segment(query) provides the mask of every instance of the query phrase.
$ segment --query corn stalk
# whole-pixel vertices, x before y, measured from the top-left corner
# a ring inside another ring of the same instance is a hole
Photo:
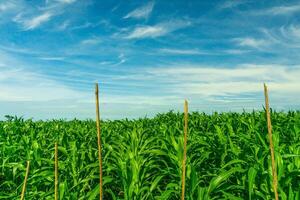
[[[182,190],[181,195],[182,193],[181,200],[184,200],[185,194],[185,183],[186,167],[186,160],[187,144],[187,140],[188,124],[188,104],[187,100],[185,100],[184,107],[184,149],[182,165]]]
[[[27,181],[29,172],[30,162],[31,161],[27,161],[27,164],[25,177],[22,190],[21,196],[21,200],[23,200],[25,195]]]
[[[275,198],[275,200],[278,200],[278,190],[277,192],[278,183],[277,176],[275,158],[274,153],[274,149],[272,135],[272,129],[270,113],[269,103],[268,90],[266,84],[264,84],[264,89],[265,101],[266,109],[267,125],[268,129],[269,143],[271,158],[272,171],[273,181],[273,187]]]
[[[102,156],[101,151],[102,153],[101,146],[101,139],[100,124],[100,120],[99,103],[99,95],[98,84],[97,82],[95,87],[96,105],[96,119],[97,131],[97,135],[98,141],[97,139],[98,151],[99,168],[100,178],[99,182],[100,196],[100,200],[104,199],[103,198],[103,192],[102,187],[103,183],[102,176]]]
[[[57,141],[55,144],[55,200],[58,200],[58,150]]]

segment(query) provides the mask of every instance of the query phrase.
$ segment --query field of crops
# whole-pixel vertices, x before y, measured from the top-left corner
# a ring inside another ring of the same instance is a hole
[[[25,199],[54,199],[54,143],[58,140],[59,164],[59,199],[99,199],[99,169],[98,165],[96,124],[93,120],[81,121],[77,120],[67,121],[60,120],[46,121],[39,121],[25,120],[17,118],[10,118],[0,123],[0,199],[19,199],[25,174],[26,160],[31,161]],[[259,111],[250,113],[216,113],[209,115],[202,113],[189,113],[189,121],[186,184],[186,199],[273,199],[271,164],[265,113]],[[164,114],[160,114],[153,118],[149,119],[105,121],[101,122],[104,186],[104,199],[148,200],[155,199],[180,199],[181,187],[181,169],[183,154],[183,114],[171,112]],[[281,199],[300,200],[300,112],[272,112],[273,136],[279,183],[278,190]]]

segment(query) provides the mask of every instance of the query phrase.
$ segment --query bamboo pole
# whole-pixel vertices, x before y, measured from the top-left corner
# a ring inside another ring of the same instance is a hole
[[[56,141],[55,144],[55,200],[58,200],[58,146]]]
[[[186,167],[186,161],[187,145],[187,140],[188,124],[188,104],[187,100],[185,100],[184,105],[184,150],[183,154],[182,169],[182,187],[181,200],[184,200],[185,194],[185,183]]]
[[[275,200],[278,200],[278,194],[277,189],[278,183],[277,176],[275,159],[273,142],[272,135],[272,128],[271,121],[269,104],[268,89],[266,85],[267,84],[264,84],[264,88],[265,102],[266,109],[267,125],[268,129],[269,143],[271,158],[272,169],[273,183],[273,187],[275,198]]]
[[[100,120],[99,103],[99,98],[98,83],[96,83],[95,88],[96,106],[96,120],[97,130],[97,134],[98,142],[97,140],[98,148],[98,156],[99,164],[100,182],[99,188],[100,190],[100,200],[104,199],[103,198],[103,194],[102,185],[103,185],[102,178],[102,158],[101,151],[102,153],[101,144],[101,139],[100,124]]]
[[[25,199],[24,198],[25,193],[26,189],[26,186],[28,177],[30,164],[30,161],[27,161],[27,164],[25,177],[22,189],[21,198],[21,200]]]

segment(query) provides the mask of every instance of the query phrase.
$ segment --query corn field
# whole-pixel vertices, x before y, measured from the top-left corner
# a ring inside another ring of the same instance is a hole
[[[26,170],[26,160],[30,160],[30,170],[28,178],[25,199],[54,199],[54,143],[58,142],[58,193],[59,199],[99,199],[99,165],[98,161],[96,125],[95,121],[89,120],[82,121],[78,120],[66,121],[62,120],[42,121],[25,120],[21,118],[7,117],[7,120],[0,122],[0,199],[19,199],[21,192]],[[230,199],[234,200],[243,199],[273,199],[272,174],[265,113],[260,110],[250,113],[219,113],[209,114],[193,112],[189,114],[186,171],[185,199]],[[165,114],[160,114],[153,118],[147,118],[132,120],[101,121],[103,172],[103,199],[145,200],[150,199],[180,199],[181,193],[181,182],[183,151],[183,130],[184,122],[182,113],[169,112]],[[273,138],[278,177],[278,191],[280,199],[300,200],[300,112],[272,112]]]

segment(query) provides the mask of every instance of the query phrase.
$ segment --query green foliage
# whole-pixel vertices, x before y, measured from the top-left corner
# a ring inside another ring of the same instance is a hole
[[[54,199],[54,144],[56,140],[59,145],[59,199],[99,199],[99,170],[97,156],[97,138],[95,122],[90,120],[82,121],[78,120],[66,121],[61,120],[45,121],[24,120],[20,118],[8,116],[6,121],[0,122],[0,199],[19,199],[25,174],[26,160],[31,160],[31,166],[27,186],[26,199]],[[243,113],[216,113],[209,115],[202,113],[190,113],[189,118],[188,151],[187,156],[186,199],[192,200],[223,199],[273,199],[272,181],[266,121],[264,112]],[[174,199],[180,199],[183,150],[183,114],[170,112],[165,114],[160,114],[151,119],[105,121],[101,123],[101,128],[103,151],[104,199],[146,200],[157,199],[161,200]],[[279,113],[273,112],[272,117],[274,143],[279,183],[279,191],[280,199],[293,200],[298,200],[300,196],[300,112]]]

